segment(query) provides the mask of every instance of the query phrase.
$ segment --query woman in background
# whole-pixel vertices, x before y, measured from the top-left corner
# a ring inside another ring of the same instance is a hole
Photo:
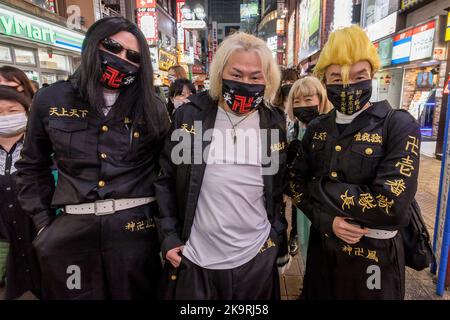
[[[177,79],[171,86],[169,90],[169,101],[167,107],[169,114],[171,118],[176,109],[183,104],[189,102],[188,97],[192,95],[198,93],[195,87],[190,80],[184,79]]]
[[[32,99],[36,91],[33,86],[31,82],[23,71],[17,68],[9,66],[2,66],[0,69],[0,85],[3,85],[14,88],[15,90],[24,94],[27,98]]]
[[[32,222],[28,215],[22,210],[17,200],[16,173],[15,163],[19,159],[23,144],[23,139],[27,121],[30,101],[26,96],[7,86],[0,86],[0,187],[1,191],[0,196],[0,237],[8,242],[10,248],[7,260],[6,271],[6,290],[5,299],[16,299],[29,290],[37,296],[37,266],[33,254],[32,241],[35,237],[36,233]]]
[[[318,79],[312,76],[307,76],[296,81],[291,88],[290,93],[287,99],[287,107],[286,111],[289,119],[288,134],[288,141],[291,145],[288,149],[295,149],[295,145],[298,145],[302,139],[309,123],[321,114],[327,113],[331,110],[331,106],[327,98],[326,90]],[[306,217],[301,210],[294,207],[292,209],[292,228],[296,233],[291,232],[290,243],[290,249],[295,246],[291,244],[296,239],[295,245],[299,247],[305,265],[309,234],[310,222]]]

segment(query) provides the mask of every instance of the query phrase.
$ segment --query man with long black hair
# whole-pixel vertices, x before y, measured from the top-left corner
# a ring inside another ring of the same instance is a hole
[[[17,164],[18,171],[19,200],[23,208],[31,214],[39,234],[34,243],[42,273],[42,298],[47,299],[143,299],[155,297],[161,271],[160,252],[153,216],[157,209],[154,197],[153,181],[159,173],[158,157],[169,126],[168,116],[164,106],[156,96],[152,81],[153,73],[148,47],[145,38],[136,25],[121,17],[113,17],[97,21],[88,31],[83,45],[81,65],[68,81],[61,81],[39,91],[34,99],[21,160]],[[58,170],[58,180],[56,186],[51,174],[52,153]],[[61,209],[62,214],[55,215],[55,209]]]

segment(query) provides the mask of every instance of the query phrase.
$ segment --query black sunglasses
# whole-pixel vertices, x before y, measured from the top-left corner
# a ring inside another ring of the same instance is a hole
[[[120,53],[124,50],[126,50],[126,58],[130,61],[134,63],[139,64],[141,60],[141,56],[139,52],[133,50],[127,49],[126,49],[118,42],[114,40],[109,38],[105,38],[101,43],[105,49],[111,52],[111,53],[118,54]]]

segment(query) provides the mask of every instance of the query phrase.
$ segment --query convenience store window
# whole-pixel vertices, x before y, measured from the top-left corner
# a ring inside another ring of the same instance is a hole
[[[12,62],[12,56],[10,48],[5,46],[0,46],[0,61],[5,62]]]
[[[38,52],[40,64],[41,69],[42,68],[60,70],[69,71],[69,66],[68,57],[63,55],[52,53],[54,54],[50,54],[46,51],[39,48]]]
[[[36,61],[34,51],[32,50],[30,50],[15,48],[14,51],[17,65],[18,64],[32,65],[34,66],[36,65]]]

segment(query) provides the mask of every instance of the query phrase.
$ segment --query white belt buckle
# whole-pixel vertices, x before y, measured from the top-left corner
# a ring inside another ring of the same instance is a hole
[[[108,199],[104,200],[98,200],[94,202],[94,214],[98,216],[112,214],[116,212],[116,208],[115,201],[114,199]],[[112,209],[108,210],[108,204],[110,204],[111,208]],[[106,207],[105,205],[106,203]]]

